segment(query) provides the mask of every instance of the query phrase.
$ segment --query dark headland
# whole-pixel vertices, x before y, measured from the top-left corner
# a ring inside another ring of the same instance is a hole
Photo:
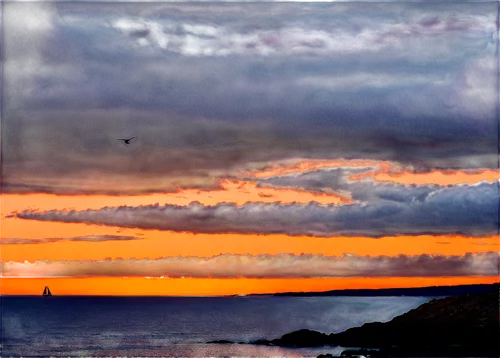
[[[470,285],[442,286],[436,286],[409,288],[366,289],[349,289],[314,292],[294,292],[276,293],[272,296],[312,297],[321,297],[326,296],[339,297],[343,296],[356,297],[377,297],[400,296],[429,296],[433,297],[442,296],[451,296],[469,294],[477,294],[491,292],[492,288],[492,284],[474,284]]]
[[[385,323],[375,322],[365,324],[360,327],[351,328],[343,332],[327,334],[310,330],[301,330],[285,334],[281,338],[270,340],[260,340],[248,343],[262,345],[303,348],[308,347],[339,346],[357,348],[344,351],[341,355],[348,356],[362,355],[374,357],[499,357],[499,295],[500,283],[489,285],[484,285],[480,292],[476,292],[437,299],[432,300],[416,308]],[[215,343],[232,343],[220,341]]]

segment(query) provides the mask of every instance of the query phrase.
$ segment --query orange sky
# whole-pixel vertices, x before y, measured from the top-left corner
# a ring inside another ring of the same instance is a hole
[[[192,296],[246,294],[259,293],[324,291],[338,289],[365,288],[420,287],[439,285],[452,285],[490,283],[498,282],[498,277],[452,277],[432,278],[418,277],[416,278],[373,278],[299,279],[199,279],[195,278],[175,279],[117,278],[55,278],[45,279],[23,278],[4,278],[2,284],[3,294],[41,295],[46,284],[50,287],[52,293],[56,295],[166,295],[177,296],[188,295]]]
[[[316,194],[298,190],[258,188],[254,182],[222,180],[222,190],[203,191],[195,190],[183,190],[176,193],[132,196],[57,196],[46,194],[17,195],[7,194],[2,196],[2,206],[1,237],[30,239],[51,238],[67,238],[89,235],[117,235],[141,237],[143,240],[94,242],[64,242],[22,245],[1,245],[1,257],[2,261],[67,260],[95,260],[107,258],[155,258],[163,256],[214,256],[222,253],[241,254],[257,254],[302,253],[338,256],[347,253],[364,256],[395,255],[401,254],[412,255],[428,254],[459,255],[500,250],[498,236],[478,238],[424,235],[408,237],[400,236],[379,238],[349,237],[316,238],[310,237],[291,237],[284,235],[197,234],[150,230],[129,229],[91,225],[44,222],[5,217],[8,213],[30,209],[42,210],[63,209],[98,209],[105,206],[164,204],[186,205],[195,200],[205,205],[214,205],[221,202],[233,202],[239,205],[249,202],[307,203],[311,201],[338,204],[347,203],[351,200],[342,193]],[[34,279],[2,278],[2,294],[39,294],[40,289],[48,282],[54,292],[62,294],[103,294],[206,295],[263,293],[289,291],[309,291],[345,288],[410,287],[430,285],[494,282],[496,278],[455,277],[451,278],[440,278],[300,279],[187,279],[149,280],[140,278]],[[361,161],[303,161],[253,174],[261,177],[271,175],[292,173],[339,165],[360,166],[370,165],[376,167],[374,171],[363,175],[382,181],[392,181],[407,184],[418,184],[431,183],[444,185],[498,180],[498,171],[488,170],[469,172],[449,172],[439,171],[415,174],[407,170],[400,170],[392,164]]]

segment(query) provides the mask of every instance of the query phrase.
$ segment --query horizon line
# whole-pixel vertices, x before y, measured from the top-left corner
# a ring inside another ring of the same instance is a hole
[[[146,294],[135,295],[123,294],[60,294],[62,295],[54,294],[50,297],[159,297],[186,298],[235,297],[262,296],[270,296],[286,294],[318,294],[332,292],[344,292],[369,291],[374,292],[379,291],[402,290],[414,290],[430,288],[446,288],[457,287],[492,286],[500,284],[500,278],[499,281],[491,283],[462,284],[454,285],[419,286],[417,287],[401,287],[379,288],[349,288],[320,291],[288,291],[265,293],[232,294],[216,295],[176,295]],[[8,296],[27,297],[44,297],[40,294],[4,294],[0,293],[0,297]]]

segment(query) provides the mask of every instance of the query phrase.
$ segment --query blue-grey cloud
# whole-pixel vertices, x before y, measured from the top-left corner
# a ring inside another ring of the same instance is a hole
[[[340,167],[333,169],[323,169],[272,177],[252,179],[258,182],[259,186],[279,188],[289,188],[298,189],[315,192],[339,192],[348,193],[352,199],[359,202],[370,203],[389,201],[404,203],[419,202],[425,200],[425,198],[442,188],[442,186],[437,184],[419,185],[409,185],[393,183],[378,182],[372,179],[356,180],[349,180],[350,176],[370,171],[371,167],[352,168],[350,167]],[[467,185],[455,186],[455,188],[465,189]]]
[[[36,192],[42,184],[55,193],[68,192],[68,184],[77,193],[92,185],[94,191],[109,192],[100,184],[133,181],[153,191],[172,190],[180,183],[202,188],[214,186],[213,178],[257,162],[295,158],[366,158],[392,160],[420,167],[468,168],[497,167],[497,7],[495,3],[413,4],[357,4],[217,3],[211,4],[165,3],[161,4],[35,3],[4,3],[4,107],[2,127],[3,181],[10,192]],[[113,139],[125,135],[136,135],[140,140],[126,149]]]
[[[42,212],[29,210],[11,214],[15,217],[30,220],[76,223],[183,232],[206,233],[283,234],[329,237],[336,236],[359,236],[378,237],[390,235],[455,234],[470,236],[495,235],[498,231],[498,206],[499,200],[498,183],[489,183],[484,182],[473,185],[459,185],[447,187],[401,188],[397,190],[386,188],[379,190],[375,200],[369,195],[371,201],[342,205],[323,205],[312,202],[308,204],[248,203],[241,206],[224,202],[214,206],[205,206],[195,202],[187,206],[161,205],[106,207],[98,210],[70,211],[51,210]]]
[[[299,172],[286,175],[275,175],[265,178],[249,178],[249,180],[256,181],[259,185],[264,187],[291,188],[317,192],[323,192],[332,190],[337,191],[346,190],[353,191],[350,185],[357,184],[348,180],[348,176],[365,173],[373,170],[373,166],[353,167],[342,166],[343,167],[321,169],[303,172]],[[364,180],[361,185],[365,185],[369,182]]]

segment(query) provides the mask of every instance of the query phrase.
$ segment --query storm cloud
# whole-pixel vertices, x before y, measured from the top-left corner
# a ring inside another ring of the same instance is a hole
[[[70,2],[8,3],[4,4],[4,88],[2,128],[2,181],[6,192],[88,193],[136,193],[170,191],[185,187],[208,189],[216,187],[216,178],[226,177],[261,162],[302,158],[332,158],[390,160],[420,168],[497,168],[497,3],[386,3],[351,4],[345,3],[294,4],[290,3],[134,3],[114,4]],[[114,139],[134,135],[138,139],[128,147]],[[121,189],[125,182],[135,185]]]
[[[340,205],[323,205],[312,202],[308,204],[250,203],[239,206],[229,203],[223,203],[213,206],[207,206],[194,202],[187,206],[161,205],[106,207],[98,210],[70,211],[55,210],[42,212],[29,210],[11,214],[14,217],[31,220],[102,225],[144,229],[202,233],[284,234],[326,237],[335,236],[359,236],[378,237],[390,235],[453,234],[472,236],[495,235],[498,230],[498,204],[499,200],[498,183],[483,182],[473,185],[460,185],[445,187],[410,187],[400,186],[398,191],[391,187],[376,191],[377,200]]]
[[[321,278],[334,277],[431,277],[454,276],[498,276],[499,254],[492,252],[473,254],[468,253],[463,256],[424,255],[414,256],[399,255],[394,257],[386,256],[375,257],[350,255],[346,254],[339,257],[307,254],[297,255],[290,254],[266,255],[235,255],[227,254],[210,257],[170,257],[154,259],[67,261],[2,262],[2,270],[4,277],[17,277],[21,278],[40,277],[140,277],[173,278],[185,277],[202,278]]]

